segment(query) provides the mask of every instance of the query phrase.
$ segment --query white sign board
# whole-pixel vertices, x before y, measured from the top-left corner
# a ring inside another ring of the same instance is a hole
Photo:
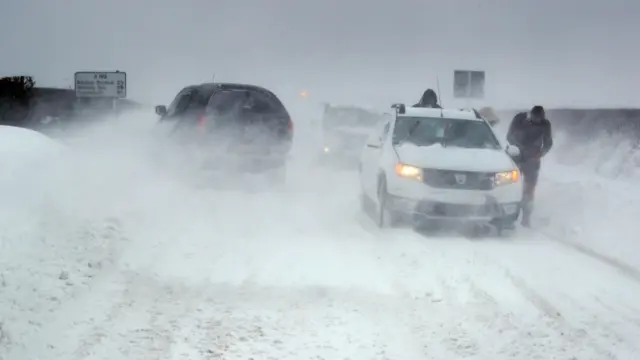
[[[484,98],[485,92],[485,71],[455,70],[454,73],[454,98],[463,98],[480,99]]]
[[[75,72],[75,89],[76,97],[107,98],[126,98],[126,72]]]

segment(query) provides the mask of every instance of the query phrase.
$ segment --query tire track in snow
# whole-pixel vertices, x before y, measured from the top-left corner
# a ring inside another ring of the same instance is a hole
[[[367,218],[361,220],[363,228],[375,237],[377,241],[399,247],[407,247],[402,253],[402,258],[396,264],[404,264],[409,270],[394,269],[398,277],[405,277],[401,274],[407,274],[405,279],[394,282],[395,288],[399,294],[415,299],[421,298],[427,301],[449,305],[458,304],[464,306],[465,300],[479,304],[483,302],[497,304],[490,296],[482,296],[479,291],[475,292],[471,290],[473,283],[464,279],[460,279],[449,272],[437,271],[435,264],[432,273],[427,276],[433,279],[430,289],[422,296],[416,296],[414,291],[409,289],[406,278],[415,277],[422,278],[424,261],[429,262],[433,260],[434,256],[426,251],[424,239],[418,237],[412,229],[398,229],[380,230]],[[438,329],[438,334],[421,323],[423,316],[413,310],[413,315],[407,320],[411,325],[414,336],[427,339],[442,337],[441,333],[446,333],[443,339],[436,344],[425,345],[425,349],[439,348],[438,353],[447,353],[456,358],[475,356],[481,353],[482,341],[476,338],[473,334],[472,326],[468,326],[464,321],[455,320],[449,323],[441,324]],[[475,299],[468,299],[460,290],[466,286],[470,287],[469,291]],[[395,249],[385,253],[389,255],[399,250]],[[494,317],[493,313],[487,317]],[[473,323],[478,322],[476,317]]]
[[[509,332],[516,334],[521,333],[527,324],[518,324],[517,315],[502,307],[490,291],[482,287],[468,271],[475,272],[479,269],[488,269],[492,276],[492,280],[510,284],[513,289],[542,314],[558,321],[559,312],[545,299],[530,289],[522,279],[514,277],[503,268],[499,267],[493,262],[488,261],[485,255],[476,251],[459,253],[461,248],[451,247],[451,254],[446,254],[452,244],[446,241],[457,242],[463,240],[470,243],[477,243],[477,239],[470,239],[463,237],[459,237],[448,240],[425,238],[423,234],[411,232],[417,239],[412,243],[419,244],[418,251],[412,252],[412,257],[420,258],[424,261],[432,265],[426,268],[414,269],[414,276],[421,276],[426,270],[437,279],[442,295],[441,299],[445,304],[464,307],[471,306],[479,310],[463,320],[455,319],[444,326],[449,336],[442,340],[442,345],[458,357],[469,357],[486,352],[487,342],[492,340],[478,334],[477,327],[491,329],[500,333]],[[463,270],[452,271],[441,265],[447,262],[457,267],[461,264],[471,264],[467,271]],[[541,334],[530,336],[531,346],[541,339],[551,336],[546,328]],[[443,259],[434,259],[434,248],[442,250],[441,244],[444,244]],[[516,344],[512,343],[499,350],[501,354],[509,352],[509,348]],[[381,238],[394,234],[391,232],[381,232],[377,235]],[[518,344],[514,348],[527,348]],[[386,241],[394,241],[387,237]],[[539,358],[545,358],[542,353]],[[525,349],[522,353],[528,353]]]
[[[515,288],[516,288],[543,314],[552,320],[559,335],[563,337],[570,337],[569,341],[574,342],[580,342],[592,348],[598,355],[598,359],[604,359],[617,360],[617,356],[610,351],[600,346],[597,340],[591,337],[590,331],[575,328],[567,321],[556,307],[532,288],[528,286],[524,279],[513,275],[508,269],[506,272],[507,276]]]
[[[75,251],[85,250],[86,245],[86,252],[81,252],[76,264],[54,264],[56,267],[71,271],[61,273],[60,278],[53,281],[63,281],[63,274],[69,279],[64,282],[71,290],[65,290],[65,296],[55,299],[56,305],[49,308],[39,309],[39,314],[38,322],[29,324],[37,328],[23,334],[21,343],[17,343],[12,347],[7,349],[6,359],[15,359],[29,358],[29,354],[40,351],[48,353],[54,353],[62,346],[57,342],[51,341],[51,338],[60,338],[60,331],[70,332],[75,324],[66,326],[56,326],[65,323],[70,324],[68,314],[73,318],[79,310],[79,304],[102,282],[108,277],[110,272],[114,267],[124,243],[128,242],[126,232],[117,218],[110,217],[100,222],[84,221],[75,229],[73,238],[78,238],[78,243],[82,244]],[[69,337],[65,337],[63,342],[69,341]],[[77,265],[78,269],[68,266]],[[46,262],[44,266],[51,266]]]
[[[116,344],[119,354],[123,354],[127,358],[136,358],[173,359],[176,345],[181,341],[177,336],[185,321],[195,308],[195,302],[202,297],[189,288],[177,284],[172,286],[168,285],[162,285],[154,286],[153,282],[157,280],[134,274],[128,274],[135,279],[131,282],[132,292],[138,294],[134,297],[138,300],[129,308],[136,313],[145,313],[147,318],[135,325],[131,324],[126,324],[119,334]]]
[[[425,312],[431,314],[443,305],[423,300],[413,300],[346,289],[325,289],[320,296],[311,289],[263,288],[244,289],[244,295],[237,299],[237,290],[225,291],[232,298],[221,301],[227,304],[232,300],[235,305],[224,310],[227,315],[226,321],[216,321],[218,329],[228,326],[235,330],[224,330],[222,335],[218,333],[203,336],[210,339],[223,339],[214,345],[216,349],[208,351],[219,357],[227,359],[268,358],[260,344],[250,344],[252,336],[264,344],[275,344],[269,358],[284,359],[312,358],[319,359],[349,358],[354,359],[435,359],[448,358],[456,354],[447,350],[434,336],[441,336],[441,323],[434,319],[424,319]],[[265,318],[252,310],[256,298],[260,299],[267,313],[274,314]],[[248,336],[238,335],[237,330],[243,330]],[[416,307],[418,303],[427,307]],[[259,327],[251,331],[251,326]]]
[[[73,359],[81,360],[91,358],[110,359],[127,358],[136,358],[173,359],[172,350],[173,346],[181,340],[175,337],[183,327],[181,323],[186,316],[194,310],[194,304],[193,299],[200,299],[193,292],[183,286],[175,283],[172,287],[156,283],[158,279],[124,271],[120,275],[125,284],[117,301],[113,302],[108,311],[98,320],[94,318],[84,319],[94,324],[78,337],[78,342],[73,353]]]
[[[451,259],[446,250],[442,251],[437,245],[440,239],[435,242],[431,242],[413,231],[394,229],[396,231],[381,231],[373,232],[379,240],[404,249],[406,257],[395,264],[403,264],[411,269],[407,273],[412,277],[422,279],[434,278],[434,287],[424,295],[425,299],[447,306],[466,308],[481,309],[480,311],[473,311],[471,315],[455,316],[439,325],[438,334],[419,324],[424,315],[416,313],[407,321],[413,324],[413,332],[424,338],[441,338],[437,347],[456,358],[478,356],[486,352],[486,344],[488,339],[478,335],[478,328],[489,328],[496,331],[502,332],[508,329],[515,330],[510,314],[506,314],[495,299],[486,291],[477,285],[464,271],[461,272],[450,266],[457,266],[459,259]],[[408,288],[407,280],[398,280],[398,288],[403,288],[401,294],[416,294]],[[466,262],[475,263],[476,259],[466,258]],[[399,277],[403,273],[398,269],[394,269]],[[459,241],[458,237],[449,241]],[[437,246],[430,249],[429,244]],[[389,251],[386,255],[390,255],[394,251]],[[413,295],[414,299],[419,298]]]
[[[399,325],[398,318],[390,310],[396,302],[392,296],[377,302],[372,294],[340,289],[318,289],[262,288],[251,286],[231,286],[211,284],[208,296],[201,295],[191,298],[205,310],[195,315],[189,310],[169,317],[168,322],[175,318],[190,319],[181,328],[190,328],[188,347],[196,349],[202,358],[246,359],[248,355],[259,358],[270,356],[277,358],[298,356],[288,348],[292,345],[308,353],[307,345],[312,347],[311,354],[333,353],[338,354],[345,349],[336,345],[336,339],[319,334],[327,327],[350,338],[345,346],[353,351],[356,359],[359,351],[369,352],[376,359],[423,359],[424,355],[420,342],[414,339],[411,331]],[[178,285],[157,283],[158,279],[147,279],[143,286],[154,289],[146,299],[156,299],[150,304],[144,301],[137,309],[148,308],[166,313],[171,301],[178,301],[193,291],[176,289],[171,292],[178,297],[173,299],[166,291]],[[160,358],[161,353],[152,349],[144,335],[130,339],[136,343],[131,344],[139,353]],[[104,323],[101,329],[124,329],[117,321]],[[349,329],[353,322],[357,323],[369,324],[360,330],[366,330],[362,333]],[[308,344],[304,346],[292,344],[293,338],[304,336]],[[116,354],[112,351],[100,351],[105,359]],[[271,355],[264,347],[268,344],[276,349],[270,349],[280,355]],[[146,329],[150,333],[156,333],[151,323]],[[172,337],[176,339],[178,330],[174,328]],[[99,344],[103,347],[115,344]],[[325,355],[326,360],[334,357]]]
[[[466,262],[473,265],[468,269],[474,274],[467,273],[462,278],[472,295],[472,300],[479,301],[486,310],[480,312],[475,320],[493,328],[498,328],[500,332],[524,332],[519,343],[513,347],[518,349],[522,343],[532,342],[532,347],[536,343],[550,337],[558,337],[566,344],[573,344],[569,347],[561,347],[562,351],[568,355],[580,348],[592,349],[593,353],[598,354],[597,359],[617,359],[616,355],[608,348],[613,344],[608,336],[601,336],[606,333],[606,327],[601,326],[601,330],[595,330],[596,323],[591,324],[592,328],[585,329],[575,326],[565,319],[558,307],[532,287],[521,277],[515,274],[512,269],[501,264],[503,259],[495,259],[496,255],[486,248],[491,244],[481,243],[474,239],[459,238],[451,241],[463,241],[473,245],[473,249],[480,249],[480,253],[474,250],[462,256],[466,260],[458,259],[453,262],[457,264]],[[509,308],[503,307],[507,302],[494,294],[497,289],[503,295],[510,286],[512,294],[520,294],[521,298],[530,304],[542,315],[537,319],[529,319],[530,323],[523,319],[518,319],[522,314],[522,306],[516,306],[512,295],[508,303],[516,313],[512,313]],[[445,243],[444,247],[453,253],[460,251],[454,243]],[[616,354],[629,354],[630,343],[626,343],[627,349],[617,349]],[[425,246],[438,246],[443,242],[425,240]],[[552,342],[546,342],[545,346],[556,347]],[[503,256],[512,257],[518,253],[511,255],[499,253]],[[593,318],[594,313],[584,312]],[[462,286],[459,280],[457,286],[458,290]]]
[[[128,294],[130,285],[127,283],[119,296],[113,296],[117,300],[112,303],[104,314],[102,320],[95,320],[95,318],[86,321],[90,322],[92,325],[84,335],[76,340],[78,343],[76,348],[73,352],[73,359],[84,359],[92,356],[94,348],[113,335],[109,333],[109,328],[104,324],[117,321],[124,315],[125,309],[131,306],[133,299]],[[94,321],[100,321],[96,324]]]
[[[493,341],[483,333],[487,330],[494,331],[498,333],[508,332],[517,333],[519,328],[514,322],[514,315],[505,311],[490,293],[477,284],[472,278],[467,271],[455,268],[461,264],[471,263],[473,270],[475,264],[485,265],[481,259],[477,259],[477,254],[472,253],[471,257],[457,258],[456,249],[452,249],[454,255],[449,254],[439,246],[440,240],[426,239],[411,232],[414,238],[410,242],[415,245],[415,249],[406,249],[413,259],[420,259],[419,265],[412,268],[413,276],[419,278],[432,277],[436,279],[440,292],[439,303],[456,308],[473,309],[468,311],[453,310],[455,315],[441,324],[440,334],[435,337],[441,337],[440,346],[455,357],[468,357],[479,356],[491,351],[487,345]],[[413,331],[425,337],[433,338],[435,334],[429,334],[419,326],[415,326]],[[513,343],[495,350],[502,355],[506,354]],[[397,246],[406,246],[406,242],[396,242]],[[532,354],[531,349],[522,352]],[[456,238],[449,241],[460,241]],[[523,347],[518,344],[516,348]],[[443,244],[450,240],[444,240]],[[531,340],[535,344],[536,339]],[[420,319],[420,315],[415,318]]]
[[[543,297],[526,284],[526,282],[520,277],[515,276],[507,269],[505,269],[505,274],[513,286],[520,291],[525,298],[530,302],[543,314],[557,322],[564,324],[565,320],[559,310]]]
[[[534,232],[538,234],[541,237],[575,251],[592,259],[616,269],[627,277],[640,285],[640,270],[616,258],[605,255],[585,245],[575,242],[563,239],[561,236],[554,234],[548,231],[539,230]]]
[[[608,314],[604,317],[602,317],[586,308],[584,305],[570,298],[570,303],[577,309],[588,316],[581,321],[581,326],[587,329],[592,336],[594,332],[597,338],[605,340],[614,348],[616,348],[618,352],[626,351],[629,356],[637,357],[637,351],[627,345],[633,343],[636,338],[634,335],[623,334],[625,329],[624,329],[614,322],[612,315],[616,314],[615,312]]]
[[[594,300],[609,312],[609,313],[616,314],[627,322],[635,326],[640,330],[640,317],[636,317],[625,313],[624,314],[622,310],[614,308],[614,307],[606,303],[598,296],[594,296]],[[639,312],[638,309],[629,309],[632,313],[640,314],[640,310]]]
[[[610,344],[607,327],[600,323],[593,322],[588,326],[578,326],[564,317],[560,309],[528,283],[523,277],[515,274],[514,270],[501,264],[493,259],[493,255],[484,254],[483,259],[486,264],[496,266],[504,275],[514,288],[546,318],[548,319],[548,330],[556,333],[559,337],[564,338],[570,343],[575,344],[576,348],[581,347],[593,349],[594,353],[598,354],[597,359],[609,359],[614,360],[619,358],[607,348]],[[580,306],[571,298],[569,298],[572,304],[572,311],[582,310],[581,314],[592,318],[596,317],[592,311]],[[606,342],[608,346],[603,346],[601,339]]]
[[[207,291],[201,294],[178,283],[137,275],[135,281],[129,280],[122,298],[113,306],[110,314],[88,331],[76,352],[76,359],[94,358],[107,359],[137,355],[158,358],[206,358],[245,359],[249,356],[261,358],[299,358],[300,351],[330,360],[345,351],[352,351],[352,359],[439,359],[441,354],[472,354],[461,350],[470,347],[466,336],[459,334],[448,335],[445,341],[438,341],[443,321],[425,318],[424,313],[431,314],[444,305],[425,299],[412,299],[371,293],[355,289],[323,288],[262,288],[251,285],[234,286],[211,283]],[[153,314],[165,313],[164,319],[153,320]],[[306,340],[301,344],[296,340],[302,333]],[[181,350],[170,350],[175,343]],[[177,304],[191,301],[191,305]],[[346,343],[338,338],[347,338]],[[198,306],[202,311],[194,311]],[[276,348],[268,350],[264,346]]]
[[[328,359],[340,358],[385,360],[394,359],[438,359],[465,356],[490,356],[496,359],[514,359],[523,357],[508,354],[509,346],[502,346],[492,349],[490,340],[505,335],[501,324],[504,311],[495,301],[486,301],[486,295],[471,299],[465,304],[434,302],[424,298],[417,299],[372,293],[363,290],[319,287],[261,287],[254,285],[207,284],[186,286],[179,281],[134,274],[126,287],[132,290],[119,303],[124,304],[111,320],[107,317],[87,333],[85,339],[93,339],[92,334],[106,334],[106,341],[93,343],[75,359],[116,359],[126,357],[169,359],[244,359],[251,358],[296,359],[305,358]],[[537,342],[523,346],[517,344],[523,340],[519,335],[510,338],[521,350],[520,354],[537,355],[528,358],[543,358],[560,345],[540,350],[535,347]],[[493,309],[486,309],[487,302],[493,302]],[[125,299],[136,301],[133,305]]]

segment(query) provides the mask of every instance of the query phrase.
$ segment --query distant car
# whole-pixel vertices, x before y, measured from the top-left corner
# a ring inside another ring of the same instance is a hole
[[[331,163],[338,164],[342,164],[354,166],[359,160],[361,151],[368,138],[371,128],[355,129],[346,127],[339,129],[335,129],[329,134],[325,134],[323,141],[324,146],[320,159],[324,164]]]
[[[384,115],[371,110],[366,109],[353,106],[344,106],[325,104],[324,111],[321,124],[322,150],[320,154],[320,160],[324,163],[338,163],[352,166],[358,162],[361,150],[365,143],[371,130],[381,121]]]
[[[413,108],[400,104],[395,104],[395,116],[384,122],[371,134],[362,153],[359,170],[362,189],[362,204],[365,209],[369,203],[375,205],[376,223],[381,227],[392,226],[408,214],[417,222],[435,223],[452,221],[461,222],[491,223],[501,232],[504,227],[510,227],[518,219],[523,192],[523,187],[519,170],[511,158],[520,154],[517,147],[503,147],[489,123],[472,110]]]
[[[256,85],[225,83],[207,83],[186,87],[179,92],[169,107],[157,106],[155,111],[160,117],[160,122],[169,122],[173,124],[173,134],[178,140],[190,142],[205,149],[209,156],[204,167],[226,173],[243,173],[266,174],[278,182],[283,182],[286,176],[286,165],[293,138],[293,123],[289,113],[281,101],[272,91]]]
[[[478,115],[486,120],[491,126],[495,126],[499,124],[500,123],[500,119],[496,113],[496,111],[491,107],[483,107],[476,111]]]

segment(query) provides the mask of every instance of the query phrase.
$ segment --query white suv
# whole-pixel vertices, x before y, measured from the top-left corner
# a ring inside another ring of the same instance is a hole
[[[425,220],[488,223],[495,225],[500,233],[504,227],[511,227],[519,215],[523,191],[520,173],[512,158],[519,155],[519,148],[511,146],[503,147],[489,123],[473,110],[422,108],[411,108],[401,104],[394,104],[395,114],[388,116],[370,136],[361,156],[360,171],[363,210],[367,203],[376,205],[376,221],[379,227],[392,226],[405,215],[411,215],[415,221]]]

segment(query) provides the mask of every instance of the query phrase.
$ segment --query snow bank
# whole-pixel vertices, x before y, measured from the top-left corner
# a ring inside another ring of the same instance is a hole
[[[2,180],[13,178],[19,174],[31,169],[46,166],[49,160],[59,155],[63,148],[62,145],[44,135],[34,131],[22,128],[10,126],[0,126],[0,175]]]
[[[112,173],[113,167],[106,160],[82,151],[63,145],[37,132],[13,127],[0,127],[0,250],[0,358],[10,351],[26,346],[31,338],[64,303],[86,290],[107,269],[113,264],[128,241],[117,205],[129,194],[117,188],[122,185],[122,176],[131,176],[130,172]]]
[[[603,255],[640,269],[640,243],[637,238],[640,233],[640,224],[637,220],[640,213],[640,189],[637,184],[624,181],[609,179],[596,175],[591,171],[583,171],[549,161],[545,166],[537,193],[536,218],[548,218],[548,224],[541,227],[542,231],[555,237],[560,240],[573,242],[579,246],[585,246]]]

